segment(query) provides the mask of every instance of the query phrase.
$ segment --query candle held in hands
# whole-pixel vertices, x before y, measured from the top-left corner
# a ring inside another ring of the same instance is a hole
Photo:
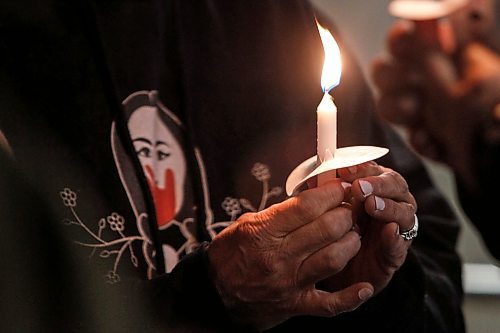
[[[341,61],[340,50],[336,42],[331,34],[328,30],[317,24],[324,49],[325,55],[321,80],[321,84],[324,94],[322,99],[317,108],[317,165],[329,160],[333,159],[337,146],[337,108],[334,103],[329,91],[339,84],[341,75]],[[335,177],[336,170],[333,170],[327,174],[322,174],[318,175],[318,186],[325,182],[330,178]]]
[[[317,154],[304,161],[293,170],[288,177],[286,183],[286,191],[289,196],[299,193],[303,185],[316,177],[319,186],[336,177],[337,169],[344,168],[363,163],[376,159],[386,154],[389,150],[385,148],[373,146],[363,146],[337,147],[337,108],[329,92],[340,83],[341,69],[341,61],[340,50],[331,33],[326,29],[317,24],[319,30],[325,53],[321,84],[324,94],[317,108]]]

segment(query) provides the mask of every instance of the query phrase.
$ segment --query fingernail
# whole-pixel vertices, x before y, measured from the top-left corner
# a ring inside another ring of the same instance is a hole
[[[348,171],[352,174],[355,174],[357,171],[357,166],[350,166],[352,167],[348,167]]]
[[[358,292],[358,296],[361,300],[365,301],[369,299],[373,294],[373,290],[372,290],[368,288],[363,288]]]
[[[352,186],[351,183],[345,182],[341,182],[342,187],[345,189],[350,188]]]
[[[385,206],[385,201],[381,198],[377,196],[375,196],[375,206],[376,210],[380,211],[384,210]]]
[[[371,184],[367,181],[363,180],[359,180],[359,184],[362,192],[363,192],[364,197],[366,197],[372,194],[373,190],[373,188]]]

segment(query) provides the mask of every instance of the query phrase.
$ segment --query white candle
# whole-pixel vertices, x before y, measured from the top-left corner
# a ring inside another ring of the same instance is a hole
[[[340,51],[338,46],[330,32],[322,27],[318,23],[318,27],[325,52],[325,56],[321,80],[321,85],[324,92],[323,98],[317,108],[317,164],[319,165],[325,161],[333,159],[337,146],[337,108],[333,101],[333,99],[328,92],[340,83],[341,71],[341,60]],[[334,170],[325,174],[318,174],[318,185],[325,183],[330,178],[335,178],[337,172]]]
[[[317,147],[318,163],[321,163],[334,156],[337,145],[337,108],[334,103],[332,97],[326,92],[317,108]]]

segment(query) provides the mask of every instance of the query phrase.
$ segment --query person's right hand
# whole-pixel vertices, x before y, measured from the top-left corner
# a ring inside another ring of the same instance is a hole
[[[320,187],[306,190],[296,196],[257,213],[248,213],[243,215],[233,224],[228,227],[216,237],[208,247],[208,255],[216,286],[226,307],[231,311],[237,321],[251,325],[261,330],[272,327],[296,315],[311,315],[331,317],[346,311],[354,310],[373,294],[373,286],[365,282],[359,282],[332,293],[316,289],[315,284],[320,281],[341,271],[345,266],[357,253],[361,246],[359,234],[353,230],[352,216],[350,207],[342,204],[344,200],[344,189],[339,180],[335,180]]]

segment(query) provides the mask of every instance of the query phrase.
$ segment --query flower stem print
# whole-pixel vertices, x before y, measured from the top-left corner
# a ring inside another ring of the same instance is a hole
[[[274,187],[269,191],[270,186],[269,184],[271,177],[271,173],[269,167],[262,163],[255,163],[251,170],[251,173],[257,181],[262,182],[262,195],[257,209],[248,198],[239,198],[239,199],[229,196],[224,199],[221,206],[226,213],[230,218],[230,221],[225,221],[213,223],[207,226],[207,228],[210,234],[216,234],[214,229],[226,227],[236,220],[243,212],[244,210],[252,212],[257,212],[266,208],[268,204],[268,200],[272,197],[279,196],[283,191],[281,187]]]
[[[114,212],[105,218],[100,218],[97,224],[98,229],[95,233],[80,217],[76,209],[77,205],[77,194],[69,188],[65,188],[59,193],[64,205],[68,208],[72,215],[72,219],[65,219],[64,222],[68,225],[75,225],[79,227],[96,242],[85,242],[75,241],[75,243],[92,249],[89,258],[92,258],[96,251],[100,251],[98,255],[102,258],[107,258],[112,256],[116,256],[113,262],[112,269],[108,273],[105,278],[108,283],[115,283],[120,281],[120,277],[117,272],[119,264],[126,250],[130,252],[130,260],[134,267],[138,267],[138,259],[132,247],[132,242],[137,241],[143,242],[148,241],[142,236],[126,236],[123,232],[125,229],[125,219],[119,214]],[[119,236],[110,240],[104,239],[102,235],[104,230],[108,228]]]
[[[269,198],[279,196],[283,192],[282,188],[278,186],[273,188],[269,191],[269,182],[271,178],[271,174],[270,170],[268,166],[262,163],[255,163],[251,170],[251,174],[255,177],[256,180],[262,183],[262,194],[259,206],[256,210],[248,199],[242,198],[240,199],[240,203],[247,209],[254,212],[260,211],[267,207],[268,200]]]

